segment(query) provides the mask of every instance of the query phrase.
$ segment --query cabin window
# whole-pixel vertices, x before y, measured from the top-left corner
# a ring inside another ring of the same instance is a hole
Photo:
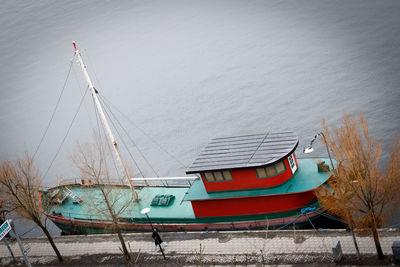
[[[232,176],[230,172],[231,171],[223,171],[222,174],[223,172],[224,179],[229,181],[233,180]]]
[[[277,175],[277,172],[274,165],[266,167],[267,175],[268,176],[270,177],[273,176]]]
[[[279,162],[274,165],[276,165],[276,169],[278,173],[281,173],[285,171],[286,170],[285,165],[283,161],[279,161]]]
[[[216,171],[214,172],[205,172],[204,175],[206,182],[216,182],[225,181],[229,181],[233,180],[230,171]]]
[[[286,168],[284,163],[282,160],[272,165],[266,167],[258,168],[256,170],[256,174],[258,178],[267,178],[275,176],[280,174],[286,171]]]
[[[216,181],[223,181],[223,179],[224,181],[223,176],[221,172],[214,172],[213,174]]]
[[[206,172],[205,175],[205,180],[208,182],[214,182],[215,180],[213,175],[214,174],[210,172]]]
[[[257,177],[267,177],[266,170],[263,168],[258,168],[256,169]]]
[[[293,174],[294,174],[297,169],[297,168],[294,158],[294,153],[292,153],[288,158],[289,164]]]

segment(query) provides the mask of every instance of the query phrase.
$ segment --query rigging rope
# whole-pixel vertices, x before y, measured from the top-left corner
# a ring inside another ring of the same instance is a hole
[[[61,91],[56,104],[54,108],[50,119],[45,130],[39,143],[33,155],[32,159],[34,159],[40,147],[44,140],[45,136],[46,136],[54,117],[57,109],[58,107],[64,91],[66,87],[69,76],[74,62],[75,56],[77,54],[73,53],[73,59],[72,57],[69,69]]]
[[[112,111],[109,105],[103,100],[102,96],[99,97],[110,112],[118,124],[124,132],[133,145],[138,151],[142,157],[155,174],[158,178],[159,176],[159,175],[157,171],[154,168],[142,151],[133,139],[129,134],[127,130],[123,127],[122,123],[120,122],[116,116]],[[131,154],[128,149],[128,151],[131,156],[132,158],[136,165],[136,162]],[[142,176],[143,177],[144,177],[142,172],[139,170]],[[123,142],[122,136],[121,139]],[[125,145],[127,149],[127,146]]]
[[[321,212],[321,215],[327,218],[335,220],[340,222],[346,224],[346,222],[342,220],[341,219],[334,216],[329,215],[323,212],[322,214]]]
[[[400,223],[396,223],[398,224],[394,224],[387,227],[389,228],[398,227],[400,226]]]
[[[107,139],[107,135],[105,131],[104,127],[100,127],[100,123],[99,122],[100,120],[99,115],[96,108],[94,99],[92,98],[93,105],[95,116],[96,114],[96,120],[98,129],[98,133],[100,140],[101,144],[106,144],[106,148],[107,147],[110,154],[111,155],[113,155],[111,145],[109,142],[103,141],[103,136]],[[114,157],[112,156],[111,157],[112,161],[118,178],[119,176],[120,178],[119,169],[120,168],[118,168]],[[103,134],[104,135],[102,135],[100,129],[102,130]]]
[[[104,107],[105,107],[104,110],[105,114],[110,118],[111,123],[121,140],[124,146],[130,155],[132,160],[133,160],[140,173],[142,177],[144,177],[142,172],[134,158],[131,153],[127,146],[118,130],[113,121],[111,117],[108,112],[110,112],[118,123],[121,124],[119,122],[115,117],[115,116],[112,112],[107,105],[106,106],[99,95],[100,104]],[[147,161],[143,154],[141,154],[143,158]],[[120,125],[120,126],[124,131],[124,128]],[[150,167],[152,167],[151,164]],[[135,146],[135,143],[134,144]]]
[[[293,220],[285,225],[277,229],[278,230],[280,230],[293,223],[301,216],[305,214],[310,222],[314,229],[316,229],[312,223],[310,219],[307,214],[309,212],[317,210],[315,206],[312,207],[306,207],[301,209],[301,213]]]
[[[27,234],[34,230],[36,230],[37,226],[33,226],[32,228],[26,231],[22,234],[19,234],[20,237],[22,237]]]
[[[109,154],[111,155],[112,163],[114,167],[117,177],[120,177],[124,175],[120,175],[120,170],[117,166],[116,160],[114,156],[112,156],[114,152],[112,151],[113,149],[111,144],[107,140],[107,134],[103,126],[99,125],[104,123],[101,122],[100,124],[100,120],[99,116],[94,99],[92,96],[92,101],[93,105],[94,113],[96,117],[97,130],[101,145],[105,145],[108,150]],[[96,73],[94,66],[91,62],[88,51],[85,49],[80,53],[82,58],[86,57],[88,61],[91,66],[92,71],[94,74],[95,79],[97,84],[101,84],[100,83]],[[95,88],[96,93],[98,93],[97,89]],[[107,160],[105,163],[107,164]],[[105,138],[106,140],[102,139]]]
[[[114,128],[117,132],[117,133],[120,137],[123,144],[127,150],[132,160],[136,166],[142,178],[143,177],[144,177],[143,173],[139,166],[132,155],[126,144],[122,138],[114,124],[111,119],[111,123],[113,124]],[[98,84],[100,84],[100,80],[97,75],[95,70],[94,65],[90,59],[88,51],[85,50],[84,56],[86,57],[89,63],[92,67],[91,68],[93,71],[95,79],[96,80]],[[107,107],[109,111],[117,121],[120,126],[124,131],[133,144],[133,145],[137,147],[137,146],[132,140],[127,132],[122,126],[122,125],[117,119],[110,108],[111,107]],[[141,151],[139,151],[145,160],[153,170],[156,174],[158,176],[157,174],[144,156]],[[101,104],[103,108],[107,105],[104,101]],[[99,100],[100,101],[101,100],[100,95],[98,92]],[[97,117],[98,116],[97,112],[95,112]],[[115,166],[115,161],[113,157],[114,164]],[[109,114],[106,115],[110,118]],[[83,55],[82,52],[81,55]],[[103,131],[104,133],[104,128]],[[109,148],[110,150],[110,145]],[[118,169],[117,172],[118,174]]]
[[[86,90],[84,95],[82,97],[79,105],[71,122],[67,131],[67,132],[64,137],[61,143],[58,148],[57,152],[56,153],[51,161],[51,162],[43,177],[44,178],[45,178],[53,164],[56,158],[61,150],[62,147],[69,133],[76,118],[83,103],[88,90]]]
[[[71,69],[73,70],[75,80],[79,88],[81,95],[83,95],[88,88],[88,86],[82,88],[81,83],[83,83],[83,79],[80,80],[77,78],[81,76],[79,75],[77,75],[76,70],[75,68]],[[84,102],[84,106],[88,116],[87,116],[91,126],[93,124],[92,120],[89,114],[91,114],[91,111],[90,113],[86,104],[86,102]]]
[[[185,168],[189,167],[187,165],[183,164],[180,160],[170,153],[157,142],[151,138],[149,134],[148,134],[136,124],[127,116],[120,110],[109,100],[104,96],[101,96],[104,98],[104,102],[107,102],[116,110],[130,123],[136,128],[146,137],[157,146],[158,146],[158,148],[168,155],[183,167]]]
[[[295,219],[283,226],[277,229],[278,230],[280,230],[293,223],[303,214],[299,214]]]
[[[307,213],[305,214],[310,223],[312,227],[316,230],[315,226],[314,225],[310,219]]]

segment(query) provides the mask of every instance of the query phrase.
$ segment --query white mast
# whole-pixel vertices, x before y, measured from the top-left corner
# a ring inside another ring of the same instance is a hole
[[[85,77],[88,84],[89,90],[90,90],[95,103],[95,105],[102,121],[103,126],[105,129],[112,144],[116,154],[116,156],[120,164],[125,178],[132,190],[132,192],[136,200],[138,200],[138,196],[136,191],[135,190],[133,185],[130,180],[128,173],[123,163],[119,149],[113,135],[110,127],[104,114],[103,110],[99,101],[97,97],[97,92],[92,83],[82,59],[80,52],[78,50],[75,42],[73,42],[74,49],[77,56],[79,65],[80,65]]]

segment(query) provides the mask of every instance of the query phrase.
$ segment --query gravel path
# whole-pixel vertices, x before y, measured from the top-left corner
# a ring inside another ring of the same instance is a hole
[[[253,231],[231,232],[216,232],[160,233],[162,237],[168,244],[165,249],[168,264],[218,264],[222,265],[267,263],[272,264],[304,264],[315,263],[334,264],[332,250],[332,245],[336,240],[340,240],[346,263],[353,264],[359,263],[355,259],[356,250],[350,233],[343,230],[314,231],[308,230],[287,230],[285,231]],[[61,253],[67,259],[65,265],[83,264],[88,265],[106,265],[117,262],[123,263],[120,248],[120,243],[115,235],[91,235],[89,236],[67,236],[55,237],[55,242]],[[150,233],[137,233],[123,235],[133,255],[142,266],[163,262],[159,249],[155,249]],[[34,265],[42,265],[57,264],[54,252],[45,238],[27,238],[22,240],[23,244],[30,247],[29,257]],[[380,230],[381,245],[387,258],[384,262],[378,260],[377,264],[384,264],[391,263],[392,247],[393,241],[400,241],[400,231],[393,229]],[[371,265],[375,265],[376,251],[372,236],[357,234],[357,240],[363,259],[361,263],[366,261]],[[0,246],[0,263],[4,265],[12,264],[11,257],[3,241]],[[22,257],[21,253],[16,242],[11,242],[12,250],[17,257]]]

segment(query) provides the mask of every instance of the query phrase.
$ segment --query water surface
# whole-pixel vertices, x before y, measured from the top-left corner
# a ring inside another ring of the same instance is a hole
[[[204,145],[213,137],[294,129],[300,137],[298,156],[303,156],[301,150],[321,127],[321,120],[325,119],[329,125],[338,125],[344,111],[350,114],[363,113],[370,123],[371,134],[388,145],[400,126],[400,111],[398,103],[400,99],[400,1],[128,1],[2,1],[0,11],[0,61],[3,65],[0,69],[0,156],[21,156],[25,151],[34,152],[47,125],[64,82],[73,53],[71,42],[76,41],[82,50],[97,89],[134,122],[141,130],[125,121],[124,125],[151,164],[152,168],[141,157],[133,145],[128,145],[146,176],[182,176],[187,165],[191,163]],[[36,157],[41,171],[46,172],[66,132],[85,89],[85,84],[79,69],[75,65],[53,123]],[[79,174],[69,158],[77,141],[89,141],[96,124],[92,102],[88,95],[58,156],[46,176],[44,184],[55,185],[60,178],[75,177]],[[319,141],[313,156],[326,156],[324,146]],[[153,139],[178,160],[171,158],[146,137]],[[398,215],[390,223],[398,223]]]

